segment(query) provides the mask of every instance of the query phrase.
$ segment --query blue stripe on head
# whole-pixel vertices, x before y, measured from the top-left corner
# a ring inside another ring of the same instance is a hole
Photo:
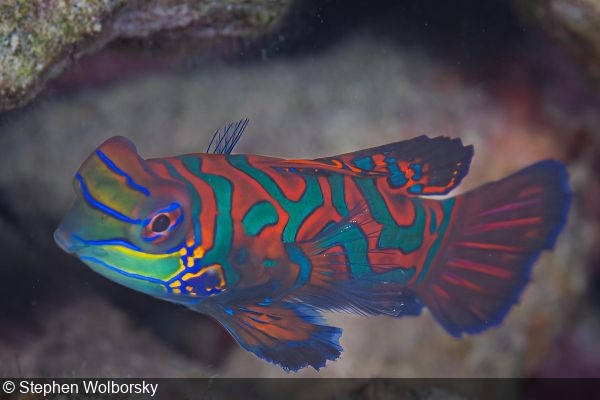
[[[164,285],[169,292],[170,290],[165,284],[165,282],[159,279],[125,271],[107,263],[102,260],[95,257],[89,256],[80,256],[81,261],[89,261],[102,266],[108,269],[125,276],[131,278],[137,279],[149,282]]]
[[[143,237],[143,240],[147,242],[151,242],[150,243],[155,241],[156,240],[160,237],[162,236],[159,235],[155,235],[157,236],[147,237]]]
[[[100,150],[96,150],[97,155],[104,163],[107,167],[117,174],[123,176],[126,180],[129,187],[142,193],[147,197],[150,197],[150,192],[147,188],[136,183],[131,176],[121,169],[107,156]]]
[[[98,246],[107,245],[113,245],[125,247],[137,251],[142,251],[140,248],[134,245],[129,242],[122,239],[117,239],[95,240],[91,240],[85,239],[76,234],[72,234],[72,237],[84,245]]]
[[[81,190],[84,197],[89,204],[93,207],[121,221],[132,224],[138,224],[142,221],[139,219],[133,219],[109,207],[104,204],[93,198],[88,189],[84,179],[78,172],[75,177],[80,184]]]

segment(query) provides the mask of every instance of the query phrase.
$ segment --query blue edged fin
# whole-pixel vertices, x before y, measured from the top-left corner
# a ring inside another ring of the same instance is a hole
[[[389,190],[396,195],[415,196],[441,195],[446,194],[456,187],[468,172],[473,152],[472,145],[464,146],[459,138],[435,137],[420,136],[412,139],[340,155],[312,160],[284,160],[278,159],[263,162],[262,168],[273,168],[280,172],[312,176],[346,175],[358,177],[379,178],[385,179]]]
[[[450,228],[427,273],[419,280],[415,289],[418,295],[442,326],[454,336],[476,333],[501,323],[513,305],[518,302],[523,289],[530,280],[532,267],[543,250],[552,248],[565,223],[571,199],[566,168],[561,162],[546,160],[526,168],[502,180],[490,183],[448,201],[456,201]]]
[[[464,146],[459,138],[419,136],[411,139],[332,157],[323,158],[315,160],[327,164],[334,165],[339,169],[351,171],[356,174],[372,176],[377,175],[386,176],[390,189],[397,190],[399,194],[410,196],[419,195],[442,195],[447,193],[457,186],[468,172],[473,153],[473,145]]]
[[[421,314],[423,306],[421,300],[404,285],[396,283],[390,280],[386,281],[381,277],[364,278],[341,282],[331,286],[328,292],[321,291],[317,293],[308,289],[298,294],[304,300],[308,301],[314,306],[324,310],[347,312],[367,316],[385,315],[391,317],[417,316]]]
[[[310,366],[317,370],[325,366],[327,360],[334,360],[338,358],[342,351],[339,341],[342,332],[340,328],[328,326],[318,311],[296,303],[286,302],[270,302],[269,298],[263,301],[253,304],[224,306],[226,305],[213,305],[209,313],[214,317],[224,326],[243,348],[269,362],[280,365],[285,371],[297,371],[305,367]]]

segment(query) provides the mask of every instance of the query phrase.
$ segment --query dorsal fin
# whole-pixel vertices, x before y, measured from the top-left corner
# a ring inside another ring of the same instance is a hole
[[[473,145],[464,146],[459,138],[453,138],[420,136],[406,141],[398,142],[335,156],[310,160],[283,160],[277,159],[271,162],[264,161],[263,167],[272,167],[285,172],[316,175],[325,175],[333,173],[341,173],[355,176],[376,177],[386,178],[390,189],[396,194],[409,196],[432,195],[441,195],[446,194],[456,187],[468,172],[473,152]]]
[[[438,137],[432,138],[425,136],[420,136],[409,140],[389,144],[332,157],[322,158],[316,160],[361,174],[382,174],[388,177],[388,182],[392,188],[405,188],[407,194],[420,195],[439,195],[446,194],[458,185],[468,171],[473,153],[472,145],[464,146],[459,138]]]
[[[207,148],[206,153],[221,154],[230,154],[237,143],[239,141],[249,122],[247,117],[236,122],[232,122],[221,129],[220,127],[214,134]]]

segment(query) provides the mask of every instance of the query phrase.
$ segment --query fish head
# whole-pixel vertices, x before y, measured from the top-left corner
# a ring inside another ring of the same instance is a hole
[[[139,155],[133,143],[124,137],[113,137],[97,148],[82,165],[74,177],[73,184],[77,199],[53,235],[57,243],[63,250],[78,257],[93,270],[118,283],[156,297],[172,300],[168,282],[183,270],[181,252],[185,250],[186,236],[191,229],[190,196],[185,186],[177,181],[159,177]]]

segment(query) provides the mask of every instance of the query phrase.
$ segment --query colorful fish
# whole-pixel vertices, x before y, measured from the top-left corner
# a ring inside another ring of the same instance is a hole
[[[453,336],[477,333],[501,323],[530,279],[532,267],[542,250],[552,248],[565,223],[571,197],[565,165],[553,160],[540,161],[506,178],[452,198],[441,199],[428,197],[446,194],[456,187],[467,173],[474,150],[457,139],[425,136],[347,154],[312,160],[291,160],[255,155],[230,155],[248,122],[243,120],[216,134],[207,153],[143,160],[128,139],[114,136],[98,147],[81,166],[73,181],[77,200],[54,235],[62,249],[74,254],[95,271],[120,284],[216,318],[245,349],[291,372],[309,366],[318,369],[341,355],[340,329],[328,325],[321,315],[322,311],[345,311],[364,315],[417,316],[426,306],[441,326]]]

